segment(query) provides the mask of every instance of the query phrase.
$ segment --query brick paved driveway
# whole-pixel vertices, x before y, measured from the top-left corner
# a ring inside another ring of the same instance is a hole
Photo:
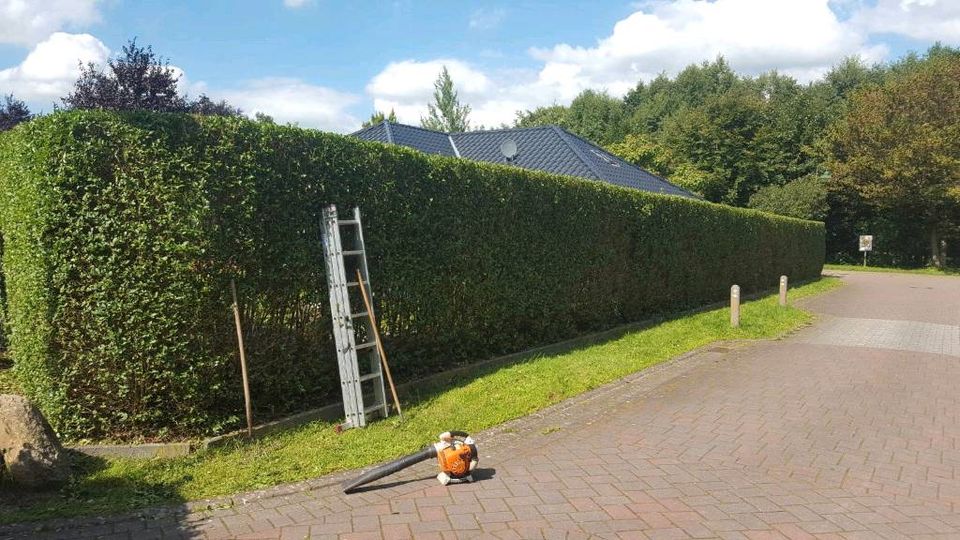
[[[818,324],[782,341],[715,347],[626,379],[480,436],[484,479],[470,486],[438,487],[427,464],[384,480],[385,486],[347,497],[335,485],[348,474],[236,497],[231,507],[201,512],[202,502],[159,515],[98,521],[52,523],[46,532],[16,528],[0,529],[0,538],[7,534],[67,536],[254,538],[443,538],[487,536],[495,538],[960,538],[960,361],[956,352],[960,304],[960,278],[853,273],[844,277],[848,286],[806,304],[823,316]]]

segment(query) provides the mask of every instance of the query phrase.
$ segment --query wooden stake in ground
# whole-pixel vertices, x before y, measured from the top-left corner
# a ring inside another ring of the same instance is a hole
[[[248,436],[252,437],[252,410],[249,387],[247,367],[240,314],[235,283],[232,278],[230,284],[233,302],[233,309],[238,341],[241,367],[247,425],[248,431]]]
[[[374,335],[376,345],[390,388],[396,409],[401,419],[403,419],[402,411],[395,386],[392,377],[380,336],[373,307],[365,287],[363,277],[359,269],[357,271],[357,282],[358,282]]]

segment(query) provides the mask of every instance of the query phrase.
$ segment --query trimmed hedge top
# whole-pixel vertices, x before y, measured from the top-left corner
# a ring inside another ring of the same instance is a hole
[[[254,406],[260,419],[308,408],[340,398],[320,238],[320,211],[324,204],[361,208],[378,314],[395,373],[402,379],[666,312],[721,300],[734,282],[747,292],[772,287],[781,273],[800,280],[820,275],[825,250],[822,224],[514,168],[440,157],[320,132],[221,117],[87,111],[51,114],[0,136],[0,214],[11,348],[19,380],[65,438],[159,439],[217,432],[238,425],[242,404],[228,280],[235,277],[241,298]]]

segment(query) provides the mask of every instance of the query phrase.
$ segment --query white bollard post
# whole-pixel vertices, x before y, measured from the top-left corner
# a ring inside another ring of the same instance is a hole
[[[788,277],[785,275],[780,276],[779,289],[779,306],[786,306],[787,304]]]
[[[732,327],[739,327],[740,323],[740,287],[736,285],[731,286],[730,301],[730,321]]]

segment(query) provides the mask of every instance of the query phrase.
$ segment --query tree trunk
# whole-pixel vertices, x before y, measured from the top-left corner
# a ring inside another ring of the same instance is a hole
[[[935,227],[930,230],[930,241],[931,265],[937,268],[942,268],[944,263],[942,249],[938,230]]]

